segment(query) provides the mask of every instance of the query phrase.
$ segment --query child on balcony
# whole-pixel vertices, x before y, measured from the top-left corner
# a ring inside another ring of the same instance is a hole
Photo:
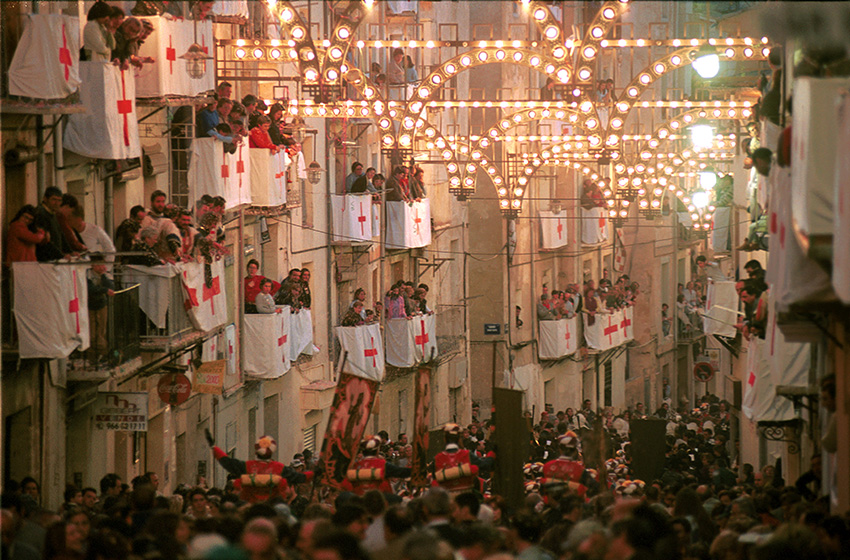
[[[269,133],[271,125],[271,120],[266,115],[262,115],[257,118],[257,125],[249,131],[249,148],[268,148],[271,154],[275,154],[279,152],[279,147],[273,143]]]
[[[114,296],[114,282],[106,275],[107,267],[103,262],[103,257],[92,255],[92,265],[87,278],[88,304],[90,320],[90,346],[89,355],[91,363],[96,363],[107,358],[106,353],[108,349],[107,339],[108,297]]]

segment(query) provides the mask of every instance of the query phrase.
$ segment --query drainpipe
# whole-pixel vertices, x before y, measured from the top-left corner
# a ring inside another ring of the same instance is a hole
[[[331,175],[329,148],[327,141],[327,135],[325,135],[325,145],[324,156],[326,175],[326,202],[325,206],[326,210],[326,269],[327,341],[328,359],[330,364],[333,358],[334,338],[334,313],[332,312],[333,292],[332,286],[336,285],[333,268],[334,263],[333,254],[333,233],[331,232],[333,220],[332,211],[332,181],[336,181],[335,172],[332,180]],[[327,123],[323,123],[326,131],[328,127]],[[333,374],[329,375],[332,379]]]
[[[54,120],[53,145],[54,181],[54,185],[64,192],[66,189],[64,169],[63,127],[62,116],[56,116]],[[106,231],[112,232],[111,229]]]
[[[105,179],[104,184],[104,229],[108,232],[114,232],[114,196],[113,192],[114,182],[114,177],[110,176]]]

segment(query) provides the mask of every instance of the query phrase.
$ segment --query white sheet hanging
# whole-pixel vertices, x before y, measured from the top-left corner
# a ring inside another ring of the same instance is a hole
[[[272,379],[280,377],[290,370],[291,311],[290,306],[283,306],[280,313],[262,314],[245,314],[244,319],[244,335],[242,341],[244,348],[242,364],[243,372],[248,375],[265,379]]]
[[[79,19],[71,16],[52,14],[28,14],[26,20],[23,33],[18,43],[9,68],[9,91],[11,95],[40,99],[59,99],[67,97],[78,90],[81,83],[79,68],[80,34]]]
[[[381,333],[379,324],[373,324],[354,327],[335,327],[335,333],[340,342],[342,349],[347,352],[346,364],[342,371],[351,374],[380,382],[384,377],[384,354]]]
[[[607,240],[609,236],[608,231],[608,219],[604,208],[596,207],[589,210],[581,209],[581,221],[582,243],[590,245],[600,244]]]
[[[556,213],[545,211],[539,211],[541,234],[541,248],[546,249],[554,249],[568,245],[567,228],[567,214],[565,210]]]
[[[431,242],[430,203],[428,199],[424,199],[420,202],[407,203],[403,202],[387,202],[387,224],[386,243],[388,247],[396,249],[405,248],[415,248],[428,246]]]

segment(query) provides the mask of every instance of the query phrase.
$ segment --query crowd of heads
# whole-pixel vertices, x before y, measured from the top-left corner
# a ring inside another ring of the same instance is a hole
[[[574,317],[580,313],[588,314],[588,323],[593,324],[595,316],[600,313],[610,313],[634,305],[640,293],[640,285],[636,282],[632,282],[628,274],[620,275],[613,284],[606,269],[598,284],[592,279],[586,280],[583,285],[568,283],[563,291],[559,290],[553,290],[550,295],[548,285],[544,284],[537,308],[537,316],[539,320],[555,320]]]

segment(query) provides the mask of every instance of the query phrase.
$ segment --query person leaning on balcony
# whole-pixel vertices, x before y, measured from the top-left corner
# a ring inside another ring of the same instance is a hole
[[[284,145],[284,138],[282,132],[282,128],[285,124],[283,119],[284,111],[283,105],[279,103],[274,103],[271,107],[268,115],[271,120],[271,126],[269,129],[269,134],[274,144],[278,146]]]
[[[387,202],[396,201],[412,202],[407,184],[407,178],[408,172],[406,167],[400,166],[396,166],[393,171],[393,175],[386,183],[386,198]]]
[[[62,197],[62,202],[56,216],[63,234],[66,245],[74,254],[85,252],[89,250],[78,233],[72,226],[72,213],[79,208],[79,202],[75,196],[65,193]]]
[[[363,303],[360,301],[355,301],[352,307],[348,309],[342,319],[341,326],[348,327],[365,325],[365,321],[361,314],[363,310]]]
[[[387,293],[385,306],[387,310],[387,319],[403,318],[407,318],[404,299],[401,295],[402,282],[398,281]]]
[[[90,9],[87,15],[87,22],[83,31],[83,52],[85,60],[107,62],[112,60],[112,52],[116,45],[115,39],[108,27],[108,23],[112,10],[111,6],[105,2],[97,1]]]
[[[115,46],[112,51],[111,58],[118,61],[122,69],[127,70],[130,64],[141,69],[144,63],[152,63],[156,61],[151,57],[139,57],[138,53],[145,29],[141,20],[135,17],[131,17],[124,20],[115,32]]]
[[[265,148],[269,150],[271,154],[276,154],[279,150],[279,146],[275,145],[270,136],[269,132],[271,125],[271,120],[266,115],[260,115],[257,119],[257,125],[249,131],[249,148]]]
[[[130,251],[134,241],[139,239],[138,235],[142,228],[142,224],[146,216],[146,211],[144,207],[140,205],[136,205],[131,208],[130,213],[130,217],[124,220],[116,229],[115,238],[117,242],[117,247],[119,251]]]
[[[424,170],[420,167],[416,166],[413,170],[413,174],[409,181],[410,196],[418,202],[422,199],[426,198],[427,194],[424,185]]]
[[[253,313],[257,312],[255,302],[256,296],[262,292],[261,285],[267,278],[259,274],[260,263],[255,259],[249,259],[247,266],[247,275],[243,281],[244,288],[245,306],[246,313]],[[271,293],[276,293],[280,287],[279,283],[269,279],[272,287]]]
[[[274,299],[272,295],[273,281],[267,278],[260,281],[261,288],[261,292],[255,296],[255,305],[256,313],[264,314],[279,313],[283,310],[276,307]]]
[[[232,142],[233,138],[223,136],[215,130],[219,123],[226,122],[233,104],[232,100],[222,97],[217,100],[214,108],[208,107],[199,112],[196,119],[196,137],[201,138],[213,137],[223,142]]]
[[[55,186],[46,187],[42,202],[36,210],[34,217],[34,228],[43,230],[46,235],[44,241],[36,247],[36,259],[41,262],[61,259],[67,254],[71,252],[66,243],[58,219],[57,214],[62,202],[62,192]]]
[[[24,205],[16,214],[10,224],[6,236],[6,245],[5,264],[10,267],[12,262],[32,262],[37,261],[36,248],[40,243],[45,243],[48,234],[41,228],[37,228],[34,224],[36,209],[33,205]]]
[[[298,268],[294,268],[289,271],[289,275],[280,283],[280,287],[276,293],[275,300],[278,305],[288,305],[282,302],[291,298],[291,291],[294,286],[300,284],[301,278],[301,270]]]
[[[300,285],[301,289],[301,307],[307,309],[311,309],[312,297],[309,284],[311,273],[308,268],[302,268],[301,271]]]
[[[140,239],[132,244],[130,251],[140,254],[123,257],[124,263],[129,265],[146,266],[157,266],[165,263],[159,256],[154,249],[158,241],[159,235],[157,228],[149,226],[142,229],[139,235]]]
[[[550,308],[549,295],[544,293],[540,295],[540,300],[537,304],[537,316],[538,320],[542,321],[547,320],[555,320],[556,316]]]

